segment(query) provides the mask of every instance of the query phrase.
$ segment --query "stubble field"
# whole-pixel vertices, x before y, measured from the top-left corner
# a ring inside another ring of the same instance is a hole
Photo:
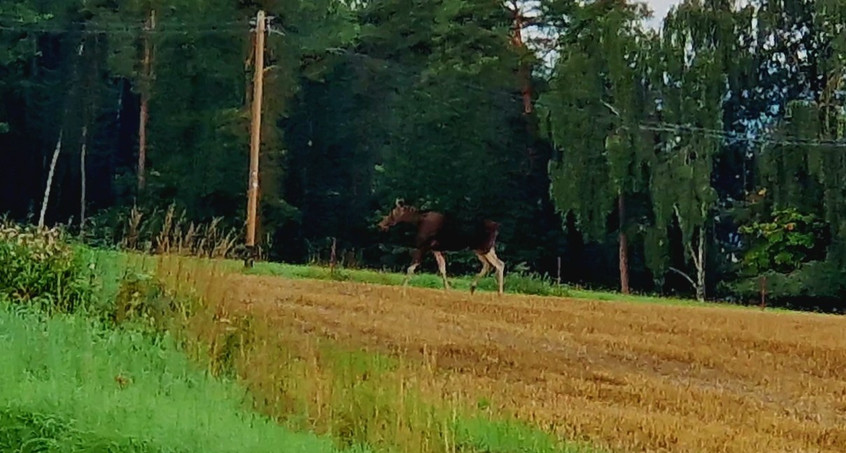
[[[266,332],[295,332],[303,338],[321,337],[342,345],[388,354],[429,371],[422,384],[432,392],[458,394],[471,401],[486,401],[497,413],[506,413],[564,437],[617,451],[730,452],[837,452],[846,447],[846,321],[841,317],[716,307],[711,308],[495,294],[408,288],[405,296],[399,287],[356,283],[285,279],[265,276],[228,275],[226,294],[214,309],[230,318],[246,314],[267,324]]]

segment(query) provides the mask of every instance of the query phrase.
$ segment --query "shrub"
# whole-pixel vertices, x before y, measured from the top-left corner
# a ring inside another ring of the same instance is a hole
[[[812,214],[803,214],[791,208],[773,212],[771,222],[757,222],[739,227],[739,232],[747,236],[750,243],[741,263],[741,270],[746,277],[769,271],[788,273],[798,269],[802,263],[821,259],[825,257],[826,243],[825,224]]]
[[[4,222],[0,226],[0,294],[4,295],[14,303],[39,303],[49,310],[72,311],[91,299],[91,273],[82,260],[68,243],[64,241],[62,231],[56,228],[50,229],[40,229],[30,226],[22,226]]]
[[[746,301],[757,302],[760,298],[760,286],[761,278],[766,278],[767,300],[768,305],[784,307],[794,309],[828,312],[842,312],[842,308],[838,308],[846,294],[846,273],[835,264],[827,261],[813,261],[808,263],[803,263],[794,271],[787,273],[782,273],[771,271],[763,273],[759,276],[746,278],[724,285],[729,289]]]

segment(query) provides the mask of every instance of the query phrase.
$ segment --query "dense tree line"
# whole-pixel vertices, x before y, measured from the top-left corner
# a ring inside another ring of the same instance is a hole
[[[846,73],[846,4],[838,0],[752,0],[740,6],[729,0],[686,0],[671,10],[658,29],[646,27],[647,6],[627,0],[511,0],[298,0],[294,1],[10,0],[0,3],[0,209],[15,218],[83,225],[106,225],[134,205],[160,209],[174,202],[198,223],[220,216],[231,227],[242,229],[245,216],[253,62],[251,20],[259,8],[271,15],[267,37],[260,173],[260,237],[271,259],[304,262],[335,237],[341,250],[354,251],[361,265],[399,268],[408,262],[402,232],[382,234],[373,225],[398,197],[426,208],[448,210],[469,218],[483,214],[502,222],[501,252],[511,271],[523,269],[555,276],[560,258],[563,281],[622,289],[753,301],[764,278],[772,303],[843,309],[846,256],[846,121],[843,84]],[[477,265],[471,255],[450,260],[451,272],[468,272]]]

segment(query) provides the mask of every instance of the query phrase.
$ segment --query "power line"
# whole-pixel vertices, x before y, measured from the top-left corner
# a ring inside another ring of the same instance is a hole
[[[175,34],[192,32],[197,33],[221,33],[244,32],[250,31],[248,19],[236,21],[207,21],[163,20],[155,30],[148,30],[145,22],[133,23],[95,20],[82,22],[74,21],[52,25],[50,19],[40,22],[26,22],[20,17],[12,17],[0,15],[0,30],[9,32],[30,33],[50,33],[54,34],[69,33],[104,34],[130,34],[143,32],[153,34]]]
[[[239,19],[223,20],[211,20],[207,18],[203,18],[199,20],[191,20],[190,17],[202,17],[200,16],[178,17],[172,14],[168,16],[163,16],[164,20],[186,24],[207,24],[212,22],[226,24],[243,24],[255,21],[255,15],[242,15]],[[72,20],[62,21],[63,24],[76,26],[97,22],[99,19],[119,16],[121,14],[114,11],[103,11],[103,13],[95,16],[88,20]],[[21,23],[27,23],[28,16],[6,12],[0,12],[0,20],[4,20]],[[37,18],[28,20],[33,21],[41,20],[45,22],[62,20],[58,16],[51,14],[46,15],[39,13],[28,15]],[[124,23],[143,26],[146,11],[136,11],[138,15],[138,21],[123,21]],[[126,13],[127,16],[133,13]]]
[[[838,148],[846,148],[846,140],[828,140],[797,138],[788,137],[784,138],[750,137],[736,132],[699,127],[682,124],[677,124],[662,122],[654,122],[652,123],[643,123],[636,125],[639,130],[655,132],[665,132],[669,133],[692,132],[699,133],[707,137],[712,138],[730,141],[742,141],[764,145],[796,146],[809,147]]]
[[[746,133],[700,127],[687,124],[662,122],[652,122],[648,121],[637,123],[634,127],[641,131],[675,133],[697,133],[709,138],[730,141],[762,145],[798,146],[831,148],[846,148],[846,140],[825,140],[790,137],[782,138],[760,137],[750,136]],[[518,93],[511,93],[495,90],[465,81],[452,81],[456,85],[486,93],[501,96],[517,102],[522,100],[522,95]],[[402,66],[402,64],[341,48],[338,53],[371,60],[395,66]],[[407,75],[417,75],[421,71],[413,68],[410,70],[395,68],[396,73],[403,73]],[[555,107],[540,100],[534,100],[532,104],[550,109]],[[631,125],[622,127],[632,129]]]
[[[221,34],[246,33],[250,30],[242,26],[238,27],[209,26],[207,27],[174,27],[166,25],[160,28],[153,30],[147,30],[142,27],[128,27],[124,28],[112,27],[87,26],[83,28],[73,29],[53,27],[25,27],[0,25],[0,30],[9,32],[26,33],[61,34],[69,33],[92,34],[121,35],[121,34],[134,35],[142,33],[148,33],[154,35],[201,34]]]
[[[248,33],[255,24],[255,18],[238,21],[215,22],[163,21],[156,29],[148,30],[145,23],[118,24],[114,22],[100,23],[95,21],[83,22],[68,22],[63,26],[22,25],[21,17],[13,18],[17,25],[2,25],[3,15],[0,13],[0,31],[34,33],[130,34],[176,35],[197,34],[217,34]],[[846,148],[846,140],[825,140],[790,137],[775,138],[769,137],[756,137],[737,132],[699,127],[686,124],[647,121],[623,128],[660,133],[694,133],[709,138],[734,142],[743,142],[751,144],[832,148]],[[416,67],[344,48],[326,48],[327,53],[363,59],[378,63],[384,67],[376,70],[411,77],[419,77],[425,70],[424,66]],[[516,86],[513,93],[500,89],[484,86],[464,80],[451,79],[449,83],[508,101],[522,102],[522,95]],[[283,35],[291,32],[277,24],[273,24],[267,28],[272,33]],[[552,110],[555,107],[537,99],[532,104]]]
[[[25,23],[18,18],[11,20],[6,20],[7,24],[3,24],[4,18],[0,14],[0,31],[27,33],[49,33],[53,34],[72,33],[95,34],[138,34],[142,33],[156,35],[199,33],[200,34],[214,34],[249,33],[255,26],[255,19],[236,21],[211,21],[194,22],[167,20],[161,21],[159,26],[155,29],[148,29],[145,23],[124,23],[92,21],[84,22],[67,22],[61,25],[51,26],[38,23]],[[272,34],[285,36],[285,32],[272,24],[272,16],[267,18],[267,31]]]

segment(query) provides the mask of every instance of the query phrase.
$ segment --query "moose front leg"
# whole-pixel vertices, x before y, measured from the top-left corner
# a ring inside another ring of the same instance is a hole
[[[497,257],[494,249],[492,249],[487,253],[486,252],[485,257],[491,264],[495,269],[498,282],[498,294],[502,295],[504,292],[504,275],[505,263]]]
[[[439,270],[443,279],[444,287],[445,290],[450,290],[447,278],[446,267],[446,262],[442,252],[438,251],[432,251],[436,259],[438,264]]]

